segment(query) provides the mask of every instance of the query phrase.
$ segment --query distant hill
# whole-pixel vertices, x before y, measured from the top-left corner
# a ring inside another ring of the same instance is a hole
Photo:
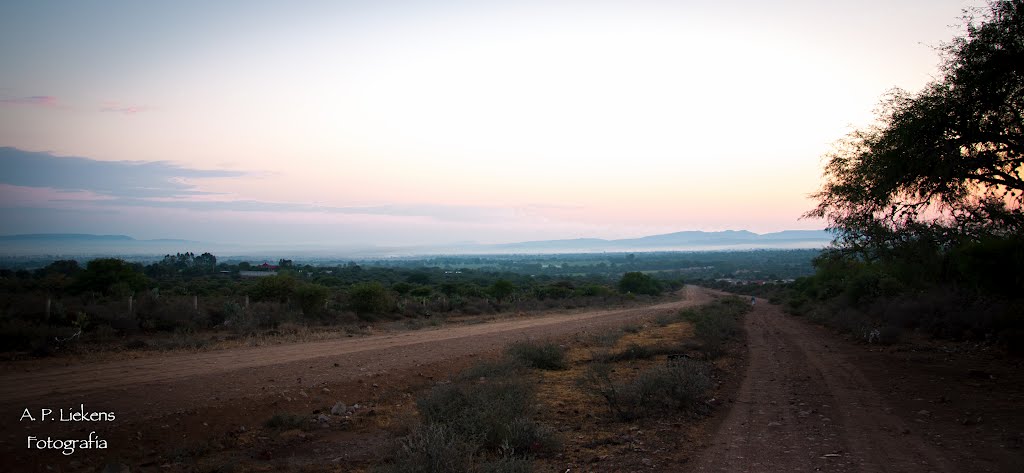
[[[349,244],[345,246],[313,245],[233,245],[174,239],[139,240],[126,235],[44,234],[0,235],[0,255],[14,256],[27,255],[102,256],[159,256],[187,251],[198,252],[209,251],[219,256],[248,255],[307,256],[346,255],[357,258],[402,255],[454,254],[551,253],[728,250],[822,248],[832,242],[832,234],[821,230],[794,230],[760,234],[744,230],[728,230],[719,232],[686,231],[636,238],[611,240],[592,238],[532,241],[500,244],[461,243],[448,245],[397,247],[386,248],[369,245]]]
[[[20,234],[16,235],[4,235],[0,236],[0,241],[59,241],[63,242],[68,241],[138,241],[133,238],[125,235],[104,235],[82,234]]]
[[[686,231],[628,239],[609,240],[588,238],[540,241],[487,245],[481,245],[471,248],[475,252],[491,250],[501,252],[525,252],[532,253],[555,252],[651,251],[737,249],[778,248],[820,248],[828,245],[832,240],[832,235],[825,230],[791,230],[772,233],[758,234],[744,230],[728,230],[718,232]]]
[[[0,235],[0,255],[65,255],[69,256],[88,255],[154,255],[187,251],[198,242],[180,239],[139,240],[125,235],[105,235],[59,233],[55,234],[30,234]]]

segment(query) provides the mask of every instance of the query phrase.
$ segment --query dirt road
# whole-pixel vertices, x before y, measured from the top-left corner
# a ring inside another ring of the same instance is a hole
[[[193,381],[214,376],[220,379],[246,377],[259,384],[263,379],[307,377],[300,385],[313,385],[324,377],[337,382],[346,373],[360,377],[368,369],[389,371],[406,369],[464,355],[486,352],[505,345],[511,340],[534,337],[558,337],[625,322],[661,312],[673,311],[705,301],[707,296],[691,288],[688,299],[639,308],[593,311],[511,319],[496,322],[337,340],[183,354],[83,365],[63,366],[27,372],[4,373],[0,379],[0,406],[9,407],[43,399],[52,404],[108,393],[117,393],[157,384],[172,385],[189,385],[189,390],[209,390],[208,395],[237,391],[244,392],[249,386],[219,386],[200,384]],[[321,376],[294,368],[323,365],[330,374]]]
[[[408,392],[442,378],[480,356],[501,350],[512,341],[531,338],[566,337],[596,331],[706,302],[711,297],[703,291],[688,287],[685,298],[655,305],[613,310],[596,310],[513,318],[485,323],[315,342],[159,356],[108,362],[66,364],[60,360],[48,360],[49,366],[19,369],[17,364],[6,365],[0,376],[0,412],[5,420],[0,443],[0,459],[10,459],[28,471],[46,471],[78,460],[82,469],[110,458],[136,457],[172,445],[201,442],[203,438],[260,424],[276,412],[304,412],[331,407],[338,400],[351,404]],[[83,453],[64,458],[59,453],[25,449],[26,436],[76,439],[94,429],[111,444],[109,450]],[[37,413],[44,409],[60,410],[115,413],[116,422],[34,422],[20,419],[25,409]]]
[[[688,286],[685,299],[644,307],[519,317],[492,322],[298,344],[169,355],[111,362],[66,364],[60,358],[26,365],[7,364],[0,373],[0,412],[5,420],[0,442],[0,465],[16,465],[7,471],[95,471],[111,460],[130,459],[144,471],[177,471],[170,448],[187,453],[223,449],[222,439],[239,439],[277,413],[317,413],[339,402],[371,404],[360,411],[372,416],[374,406],[408,404],[416,391],[443,379],[479,357],[501,350],[511,341],[530,338],[567,337],[621,325],[709,301],[714,292]],[[749,364],[729,409],[719,411],[718,428],[686,448],[708,447],[692,461],[659,463],[674,466],[670,471],[849,471],[888,472],[1016,471],[1024,441],[1020,405],[1024,392],[1021,371],[1008,365],[981,365],[984,357],[894,348],[882,350],[844,342],[822,329],[781,313],[778,307],[760,302],[746,319]],[[303,444],[305,458],[322,463],[369,458],[389,437],[385,431],[333,431]],[[94,430],[110,442],[110,449],[63,456],[58,452],[26,449],[26,436],[79,439]],[[18,420],[26,408],[36,413],[40,408],[80,410],[116,413],[116,422],[35,422]],[[253,455],[279,458],[295,452],[294,444],[271,452],[258,450]],[[975,377],[977,366],[984,366],[985,379]],[[599,462],[590,471],[606,471]],[[635,470],[647,470],[642,461]]]
[[[747,316],[746,323],[750,360],[745,378],[731,408],[711,444],[696,464],[695,472],[744,472],[851,471],[878,472],[948,472],[957,470],[945,455],[913,431],[905,421],[891,413],[892,409],[856,365],[835,346],[839,341],[817,328],[783,314],[778,307],[761,303]]]

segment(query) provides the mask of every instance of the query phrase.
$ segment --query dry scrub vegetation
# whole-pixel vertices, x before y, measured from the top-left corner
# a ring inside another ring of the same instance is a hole
[[[723,380],[740,360],[729,348],[738,348],[739,319],[750,307],[738,298],[725,298],[700,307],[617,329],[588,335],[568,343],[536,340],[512,344],[501,359],[481,362],[420,394],[416,400],[419,422],[391,448],[376,472],[507,472],[550,471],[581,468],[614,471],[619,468],[677,464],[687,461],[691,449],[681,445],[701,437],[708,415],[718,403]]]
[[[468,365],[462,362],[395,378],[369,376],[356,387],[296,387],[288,381],[268,389],[278,392],[269,409],[254,411],[250,421],[223,434],[146,456],[145,466],[171,465],[173,471],[333,471],[391,473],[448,472],[481,472],[673,470],[688,462],[714,430],[714,413],[738,384],[745,351],[740,342],[739,318],[750,306],[735,298],[721,298],[691,311],[666,312],[614,329],[603,329],[560,340],[533,339],[512,343],[498,355]]]

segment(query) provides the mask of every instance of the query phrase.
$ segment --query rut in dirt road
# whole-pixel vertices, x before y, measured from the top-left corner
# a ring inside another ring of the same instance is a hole
[[[884,399],[854,365],[830,345],[829,337],[822,330],[786,315],[775,305],[759,304],[746,318],[745,326],[749,345],[749,366],[735,401],[708,448],[697,461],[695,472],[742,472],[849,471],[882,472],[951,472],[957,470],[938,450],[914,434],[902,420],[891,414]]]

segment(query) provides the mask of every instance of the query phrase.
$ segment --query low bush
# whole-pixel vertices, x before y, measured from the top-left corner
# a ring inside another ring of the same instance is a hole
[[[379,473],[461,473],[471,471],[479,446],[469,441],[444,424],[427,424],[420,427],[400,440],[389,463],[374,470]]]
[[[647,274],[640,272],[626,272],[618,283],[619,291],[626,294],[637,294],[655,296],[662,294],[662,287],[658,280]]]
[[[666,366],[660,366],[643,371],[634,378],[622,381],[615,380],[612,375],[614,370],[610,364],[596,363],[589,368],[579,382],[580,387],[585,391],[604,400],[612,416],[620,420],[630,420],[654,415],[661,412],[674,410],[702,414],[705,409],[702,398],[711,385],[708,364],[688,359],[674,361]]]
[[[561,346],[552,342],[544,342],[527,341],[516,343],[510,346],[507,351],[508,355],[513,359],[517,360],[528,367],[547,370],[559,370],[564,369],[568,366],[565,358],[566,350]]]
[[[666,366],[654,368],[641,373],[633,384],[638,393],[642,408],[658,410],[662,406],[678,410],[686,410],[703,413],[704,405],[701,398],[711,386],[710,371],[706,363],[684,358],[672,362]]]
[[[46,325],[36,325],[17,319],[0,320],[0,345],[6,351],[28,351],[34,356],[49,356],[67,344],[59,341],[67,339],[69,343],[77,342],[77,338],[71,340],[77,330],[70,327],[54,327]]]
[[[437,386],[416,401],[425,424],[443,424],[463,438],[476,440],[483,449],[495,450],[500,447],[511,448],[518,452],[527,452],[550,444],[548,439],[551,435],[531,420],[533,401],[533,387],[523,379],[516,377],[489,379],[479,383],[458,383]]]
[[[461,373],[449,383],[437,385],[417,398],[417,404],[423,423],[402,440],[388,464],[376,470],[383,473],[454,472],[531,472],[531,456],[555,450],[559,443],[553,430],[534,421],[534,386],[522,375],[524,366],[516,360],[504,359],[480,363]]]
[[[159,350],[199,350],[209,345],[210,341],[208,339],[196,334],[192,331],[179,329],[170,337],[153,340],[149,347]]]

